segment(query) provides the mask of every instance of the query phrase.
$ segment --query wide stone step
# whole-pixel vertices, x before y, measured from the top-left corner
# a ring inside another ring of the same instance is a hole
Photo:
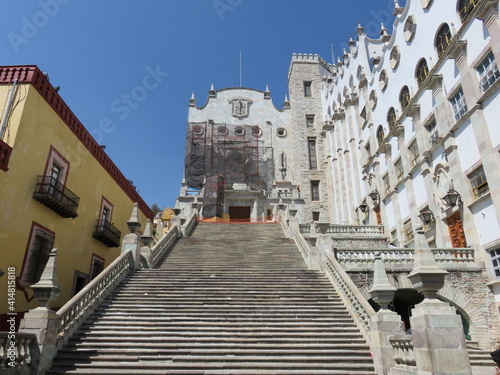
[[[92,369],[97,368],[120,369],[126,371],[129,369],[140,369],[147,366],[148,369],[176,369],[181,370],[185,368],[192,369],[217,370],[217,369],[232,370],[237,370],[241,369],[250,370],[284,370],[286,369],[308,371],[306,370],[324,370],[329,369],[349,371],[356,370],[373,371],[373,365],[369,363],[365,364],[361,363],[353,363],[343,360],[333,360],[329,363],[291,362],[244,361],[228,362],[212,361],[196,362],[189,360],[185,362],[180,361],[162,362],[145,361],[142,365],[136,361],[113,361],[107,362],[103,361],[77,364],[79,368],[83,368]],[[74,368],[75,364],[71,361],[58,361],[52,372],[65,368]]]
[[[290,355],[289,353],[282,355],[271,354],[265,355],[237,355],[233,354],[223,355],[205,355],[179,354],[175,355],[153,354],[136,354],[130,353],[127,355],[121,354],[91,354],[79,352],[81,353],[68,353],[60,357],[60,361],[69,360],[74,360],[76,364],[112,361],[118,361],[122,362],[133,361],[162,362],[188,362],[192,363],[207,362],[218,362],[222,363],[243,362],[277,362],[284,361],[288,363],[300,363],[300,365],[307,363],[333,363],[341,361],[344,362],[367,363],[373,366],[373,361],[370,356],[356,354],[352,355],[332,355],[326,356],[316,355],[312,356],[304,355]]]
[[[136,369],[129,369],[125,372],[121,369],[102,369],[98,368],[86,369],[69,369],[56,367],[49,372],[48,375],[65,374],[83,375],[87,374],[98,375],[121,375],[125,374],[136,375],[233,375],[237,374],[242,375],[291,375],[298,374],[303,375],[306,373],[302,370],[289,369],[281,370],[257,370],[253,369],[249,370],[245,369],[231,370],[218,369],[212,370],[208,370],[202,369],[198,370],[188,369],[152,369],[148,368]],[[306,374],[311,375],[377,375],[374,371],[358,370],[350,370],[346,374],[346,370],[338,370],[332,369],[320,370],[308,369]]]
[[[156,320],[148,322],[140,321],[131,321],[127,322],[128,329],[159,329],[163,328],[178,329],[188,329],[192,327],[213,330],[235,327],[247,327],[250,329],[258,328],[263,329],[336,329],[349,325],[354,325],[353,319],[338,319],[334,321],[326,323],[322,322],[277,322],[273,323],[265,322],[247,322],[209,321],[156,321]],[[82,324],[82,329],[110,329],[116,327],[123,327],[123,321],[107,321],[99,320],[92,323],[89,322]]]

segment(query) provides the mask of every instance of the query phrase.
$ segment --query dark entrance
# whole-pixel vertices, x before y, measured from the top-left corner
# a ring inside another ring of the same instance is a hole
[[[233,220],[237,221],[250,222],[250,216],[251,208],[249,207],[236,207],[232,206],[234,207],[229,207],[229,212],[230,220],[233,221]]]

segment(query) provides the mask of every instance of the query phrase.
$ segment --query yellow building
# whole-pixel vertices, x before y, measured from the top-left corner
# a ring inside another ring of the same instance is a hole
[[[40,278],[51,248],[58,248],[58,282],[62,289],[57,300],[52,303],[52,308],[59,308],[120,254],[119,244],[124,235],[129,233],[126,223],[130,216],[135,201],[139,207],[139,219],[144,229],[146,218],[153,219],[153,213],[136,191],[135,187],[124,176],[65,103],[43,73],[35,66],[0,67],[0,256],[0,269],[5,273],[0,279],[1,296],[6,296],[8,276],[15,273],[16,281],[15,311],[21,313],[38,306],[29,287]],[[7,298],[0,298],[0,315],[10,311]]]

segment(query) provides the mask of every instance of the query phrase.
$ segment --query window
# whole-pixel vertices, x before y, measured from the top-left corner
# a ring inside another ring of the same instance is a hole
[[[244,135],[245,133],[245,131],[243,127],[241,126],[237,126],[234,131],[235,135],[240,136]]]
[[[316,139],[314,138],[308,138],[308,142],[309,162],[309,166],[311,170],[316,170],[317,168],[317,164],[316,145]]]
[[[389,126],[389,129],[392,129],[396,124],[397,119],[395,109],[392,107],[391,107],[388,112],[387,117],[387,122]]]
[[[399,98],[402,111],[404,111],[410,102],[410,93],[408,88],[409,87],[405,85],[402,89],[400,93],[400,97]]]
[[[376,136],[379,148],[384,142],[385,136],[383,127],[381,126],[379,126],[377,130]]]
[[[80,271],[76,270],[74,276],[72,291],[72,296],[76,295],[79,292],[84,288],[87,283],[87,281],[88,275]]]
[[[429,73],[428,65],[425,58],[422,58],[419,62],[417,66],[416,76],[418,85],[420,86],[425,80],[427,77]]]
[[[100,274],[104,269],[104,258],[101,257],[95,254],[92,254],[91,264],[90,273],[89,271],[90,279],[91,280],[92,280]]]
[[[375,90],[372,90],[370,93],[369,97],[369,101],[368,103],[370,108],[373,110],[376,108],[377,102],[377,96]]]
[[[385,69],[381,71],[379,78],[379,84],[381,91],[385,91],[386,88],[388,83],[388,77],[387,72]]]
[[[493,271],[495,275],[495,277],[500,278],[500,248],[492,250],[490,250],[490,255],[492,263],[493,269]]]
[[[459,0],[458,3],[458,10],[460,18],[462,22],[465,21],[470,14],[476,6],[478,4],[479,0]]]
[[[314,126],[314,122],[315,116],[313,115],[306,115],[306,126],[309,128],[313,128]]]
[[[320,196],[319,185],[320,181],[316,180],[312,180],[311,183],[311,200],[314,201],[318,201],[320,200]]]
[[[280,137],[284,137],[288,134],[287,133],[285,128],[278,128],[277,131],[277,135]]]
[[[404,38],[406,42],[410,42],[413,38],[415,34],[416,30],[416,26],[415,17],[414,15],[410,15],[405,23],[403,31],[404,31]]]
[[[418,146],[416,141],[415,139],[408,147],[408,149],[410,154],[411,160],[413,165],[416,165],[419,155]]]
[[[414,239],[414,234],[411,222],[409,219],[408,221],[404,223],[404,229],[405,241],[408,242]]]
[[[396,178],[398,182],[402,179],[404,172],[403,168],[402,159],[400,158],[394,163],[395,171]]]
[[[480,86],[483,91],[485,91],[500,77],[500,73],[494,57],[492,52],[489,53],[481,62],[476,68],[479,75],[480,82]]]
[[[312,220],[315,221],[319,221],[320,219],[320,212],[314,211],[312,213]]]
[[[305,81],[304,84],[304,96],[307,97],[311,97],[312,95],[312,82],[310,81]]]
[[[432,147],[437,141],[439,137],[439,133],[438,133],[436,120],[433,117],[432,120],[427,123],[424,127],[425,127],[429,134],[429,142]]]
[[[463,91],[461,87],[451,96],[450,101],[454,112],[455,120],[458,121],[464,116],[468,109],[465,100]]]
[[[383,177],[383,182],[384,188],[386,193],[389,193],[390,189],[390,184],[389,175],[386,173]]]
[[[21,279],[22,284],[27,285],[31,285],[37,283],[40,279],[50,255],[54,241],[54,233],[34,223],[33,222],[30,240],[28,246],[27,258],[26,259]]]
[[[260,136],[262,135],[262,131],[260,127],[258,126],[253,126],[252,129],[252,135],[256,137]]]
[[[483,167],[481,166],[468,175],[472,188],[474,195],[476,199],[484,195],[489,192],[489,188],[488,184]]]
[[[226,126],[222,126],[218,127],[217,131],[218,135],[224,136],[228,134],[228,130]]]
[[[400,51],[398,46],[394,46],[390,53],[390,65],[392,69],[396,69],[399,64],[400,58]]]
[[[449,27],[448,24],[443,24],[438,31],[436,36],[435,45],[438,56],[440,57],[449,45],[451,40],[451,32]]]

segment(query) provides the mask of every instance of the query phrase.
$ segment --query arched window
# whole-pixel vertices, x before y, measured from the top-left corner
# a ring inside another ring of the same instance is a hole
[[[462,22],[466,20],[469,15],[476,6],[478,4],[479,0],[459,0],[458,3],[458,10],[460,18]]]
[[[400,93],[400,97],[399,98],[402,111],[406,110],[405,109],[408,105],[410,101],[410,93],[408,87],[409,86],[404,86],[401,91]]]
[[[425,58],[422,58],[417,65],[416,76],[419,87],[420,86],[426,78],[428,76],[429,72],[428,66]]]
[[[451,32],[449,26],[445,22],[439,29],[436,35],[435,43],[435,47],[437,51],[438,56],[440,57],[444,51],[448,46],[451,40]]]
[[[392,107],[391,107],[388,112],[387,117],[387,122],[389,126],[389,129],[392,129],[396,124],[397,119],[395,109]]]
[[[379,148],[383,143],[385,138],[384,130],[382,125],[380,125],[377,130],[376,135],[377,140]]]

